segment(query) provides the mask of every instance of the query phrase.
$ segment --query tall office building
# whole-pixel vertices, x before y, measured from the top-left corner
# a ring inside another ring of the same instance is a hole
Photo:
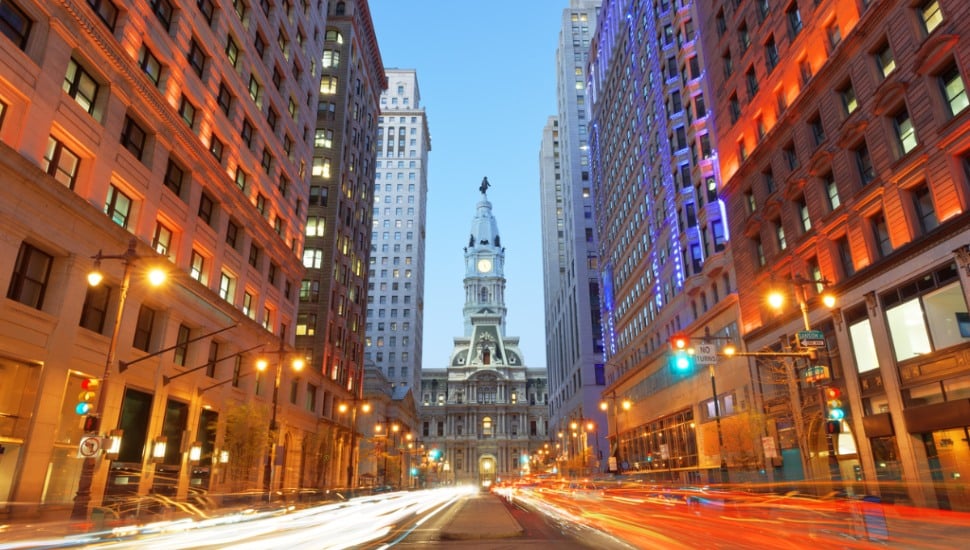
[[[0,285],[7,291],[0,312],[0,384],[1,501],[35,503],[47,511],[77,499],[76,515],[85,516],[89,505],[108,504],[150,493],[183,498],[190,488],[221,493],[241,489],[317,486],[315,476],[325,464],[299,454],[325,452],[314,439],[321,411],[311,389],[323,375],[281,373],[287,399],[274,411],[273,377],[254,373],[257,357],[266,357],[274,368],[286,358],[296,319],[308,175],[325,20],[317,4],[155,0],[144,3],[4,0],[0,30],[0,181]],[[155,264],[168,270],[167,282],[155,289],[146,282],[145,271]],[[269,418],[277,419],[278,462],[270,464]],[[87,286],[85,275],[99,267],[105,278],[98,286]],[[102,450],[100,435],[111,435],[120,446]]]
[[[416,71],[407,69],[386,69],[389,85],[380,100],[381,115],[378,120],[377,155],[374,191],[374,204],[366,330],[367,342],[365,358],[381,370],[392,385],[394,396],[418,389],[422,362],[425,248],[426,243],[427,165],[431,144],[425,111],[421,103]]]
[[[683,481],[722,479],[727,470],[756,476],[764,457],[750,447],[760,436],[750,425],[759,412],[755,387],[751,382],[745,360],[722,360],[708,369],[713,358],[705,353],[694,361],[672,362],[669,341],[675,334],[686,334],[692,346],[737,336],[737,297],[722,201],[717,197],[718,168],[711,117],[706,105],[713,92],[703,77],[704,60],[696,32],[699,20],[694,2],[606,0],[601,8],[590,53],[587,96],[592,114],[589,133],[592,185],[602,284],[601,297],[605,352],[605,391],[610,423],[611,452],[619,470],[634,470]]]
[[[521,475],[535,467],[543,470],[549,448],[547,379],[545,368],[528,367],[519,347],[519,337],[506,336],[506,316],[504,262],[506,245],[515,246],[515,239],[502,238],[487,195],[488,181],[483,180],[468,239],[464,244],[464,274],[465,302],[462,309],[464,321],[462,335],[454,338],[454,347],[444,368],[422,369],[420,392],[420,430],[413,437],[413,445],[423,445],[428,455],[428,468],[421,473],[432,482],[480,483],[486,486],[498,479]]]
[[[595,30],[600,0],[571,0],[570,7],[563,10],[556,60],[558,114],[544,127],[540,156],[540,206],[544,257],[543,270],[546,332],[546,353],[549,376],[552,432],[584,433],[585,446],[594,453],[587,457],[570,457],[573,461],[596,463],[605,466],[608,427],[606,414],[599,407],[604,386],[603,339],[599,308],[598,254],[593,215],[592,182],[589,159],[589,123],[591,114],[586,95],[586,70],[590,40]],[[591,421],[594,430],[585,431]]]
[[[322,416],[330,421],[321,426],[321,438],[334,442],[333,466],[325,474],[327,485],[353,485],[356,479],[359,409],[363,386],[366,299],[372,216],[376,137],[380,95],[386,87],[386,78],[367,0],[332,2],[329,7],[327,26],[321,37],[323,48],[307,214],[306,245],[303,251],[303,261],[306,271],[299,292],[299,314],[296,326],[296,346],[307,356],[311,370],[323,373],[323,385],[314,388],[323,409]]]
[[[970,503],[959,482],[970,473],[967,398],[970,394],[968,298],[970,294],[970,122],[966,61],[970,55],[970,3],[958,0],[920,0],[908,2],[747,2],[697,0],[705,14],[704,45],[711,59],[719,59],[708,71],[722,92],[715,102],[723,190],[730,216],[737,276],[747,283],[739,289],[743,339],[750,351],[797,345],[801,332],[820,331],[825,344],[818,363],[825,367],[815,385],[804,382],[807,369],[800,364],[802,424],[788,440],[801,439],[809,478],[911,482],[893,498],[968,510]],[[820,396],[820,386],[841,390],[843,419]],[[788,301],[778,312],[765,306],[765,295],[778,290]],[[836,294],[836,308],[826,309],[819,298],[825,292]],[[780,416],[768,394],[766,412],[770,418]],[[891,483],[872,487],[874,491],[897,492]]]

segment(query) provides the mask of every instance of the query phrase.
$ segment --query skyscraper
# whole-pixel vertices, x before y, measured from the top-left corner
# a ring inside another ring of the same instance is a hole
[[[374,204],[368,296],[365,357],[382,371],[393,386],[395,395],[417,390],[422,362],[425,251],[426,235],[428,155],[432,147],[425,111],[421,103],[416,71],[407,69],[387,69],[388,88],[381,97],[381,115],[378,120],[377,155],[374,191]]]
[[[504,273],[505,245],[515,245],[514,240],[502,239],[487,196],[488,182],[486,178],[479,187],[480,195],[464,250],[465,273],[463,282],[465,290],[462,336],[455,337],[448,364],[443,368],[422,368],[420,392],[420,429],[415,439],[428,452],[431,481],[448,481],[490,484],[499,477],[518,475],[540,465],[540,451],[549,448],[546,368],[527,367],[518,345],[520,339],[506,335],[505,277]]]
[[[183,498],[190,487],[224,491],[262,486],[273,390],[265,375],[253,375],[257,354],[268,352],[274,366],[286,357],[295,322],[308,176],[325,15],[308,4],[154,0],[135,7],[111,1],[58,3],[12,0],[4,2],[0,60],[0,208],[3,220],[0,277],[7,296],[0,310],[0,362],[4,380],[18,382],[0,386],[0,403],[17,418],[2,425],[2,470],[11,474],[0,498],[57,507],[78,498],[76,512],[84,517],[89,504],[107,504],[147,492]],[[285,442],[309,442],[317,426],[317,411],[287,406],[280,405],[277,426],[285,426]],[[298,456],[282,455],[275,485],[308,486],[318,463],[297,469]],[[311,374],[298,380],[286,368],[281,380],[301,400],[316,378]],[[167,282],[153,289],[143,278],[150,264],[168,269]],[[100,436],[112,434],[121,445],[107,454],[99,448]],[[98,286],[88,286],[84,275],[97,267],[105,277]],[[243,420],[257,444],[237,438]],[[83,384],[90,401],[75,404]],[[76,411],[95,413],[83,422]]]
[[[601,451],[591,459],[598,462],[605,459],[607,446],[607,417],[599,406],[604,385],[603,338],[599,304],[600,285],[598,277],[599,261],[595,231],[589,148],[589,127],[591,112],[586,93],[586,70],[590,40],[595,32],[600,0],[572,0],[570,7],[563,10],[556,60],[558,114],[544,127],[540,158],[540,205],[542,217],[543,270],[546,331],[546,354],[549,376],[552,432],[570,430],[571,423],[578,422],[585,427],[591,420],[595,430],[585,435],[589,449]]]
[[[685,335],[690,345],[730,341],[737,337],[737,283],[733,274],[723,205],[717,194],[718,169],[711,117],[706,106],[712,94],[697,33],[698,13],[694,2],[607,0],[602,4],[589,56],[587,97],[592,114],[589,136],[596,231],[599,247],[606,383],[604,394],[610,418],[611,454],[617,459],[616,467],[684,481],[722,479],[727,470],[749,470],[764,457],[749,448],[759,435],[750,424],[760,411],[744,360],[722,360],[705,353],[694,360],[672,361],[670,342],[675,335]]]
[[[967,474],[967,401],[968,299],[970,284],[970,118],[965,61],[970,53],[970,4],[959,0],[921,0],[909,2],[738,2],[698,0],[705,17],[704,48],[713,62],[708,73],[722,91],[715,102],[723,190],[731,223],[736,269],[740,281],[741,333],[749,351],[798,346],[803,334],[818,331],[822,343],[815,382],[805,382],[809,365],[799,364],[802,393],[802,444],[807,478],[910,482],[897,494],[899,484],[879,485],[885,496],[966,511],[970,504],[959,483]],[[764,397],[769,420],[783,423],[776,394]],[[842,391],[841,407],[834,407],[819,397],[822,388]],[[765,306],[769,293],[785,299],[777,310]],[[836,306],[830,309],[821,300],[826,293],[835,294]],[[794,446],[782,439],[782,451]]]
[[[324,474],[330,485],[354,484],[357,420],[363,383],[366,299],[375,170],[375,144],[380,94],[386,87],[386,77],[366,0],[330,3],[327,27],[321,38],[324,43],[307,214],[306,243],[302,259],[307,272],[301,283],[299,313],[296,325],[296,345],[305,354],[312,369],[323,374],[322,386],[314,388],[322,403],[322,416],[331,421],[323,424],[321,438],[335,442],[333,466]]]

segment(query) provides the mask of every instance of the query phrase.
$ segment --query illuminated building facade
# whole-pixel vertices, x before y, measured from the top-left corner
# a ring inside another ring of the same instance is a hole
[[[562,23],[556,57],[558,113],[544,128],[540,156],[540,195],[547,358],[550,389],[551,432],[568,430],[572,422],[592,423],[593,431],[583,430],[586,448],[594,450],[593,460],[600,462],[605,459],[607,446],[607,419],[599,405],[601,392],[605,384],[599,302],[598,255],[593,214],[592,181],[589,163],[589,122],[591,113],[585,92],[587,56],[590,40],[596,29],[596,17],[600,0],[574,0],[562,13]]]
[[[527,367],[518,344],[519,338],[507,336],[504,269],[505,247],[510,241],[501,237],[487,194],[488,182],[484,180],[480,189],[481,194],[464,249],[465,276],[464,281],[465,295],[463,336],[455,337],[448,365],[443,368],[422,368],[420,395],[420,425],[416,439],[428,451],[432,469],[440,477],[431,477],[432,481],[486,484],[530,471],[549,442],[546,368]]]
[[[416,71],[407,69],[387,69],[388,89],[381,95],[381,115],[378,120],[377,157],[374,192],[374,204],[366,330],[367,340],[365,358],[382,370],[397,394],[418,389],[423,355],[424,270],[425,265],[428,154],[431,146],[425,110],[421,103]]]
[[[152,493],[179,498],[192,491],[224,492],[263,487],[274,377],[253,372],[257,356],[265,356],[273,367],[288,358],[296,320],[313,133],[327,3],[153,0],[148,2],[3,0],[0,57],[0,234],[0,283],[6,291],[0,311],[0,370],[6,383],[0,387],[0,501],[37,504],[7,511],[28,513],[72,505],[87,452],[96,460],[90,505],[110,505],[130,497]],[[323,408],[313,389],[323,375],[304,374],[297,378],[284,368],[279,409],[279,461],[271,487],[319,487],[321,449],[314,436]],[[84,431],[83,417],[73,412],[83,379],[99,380],[94,398],[100,426]],[[156,290],[144,283],[144,269],[155,262],[168,266],[168,281]],[[98,453],[99,436],[122,430],[117,455]],[[95,288],[84,281],[100,253],[105,280]],[[123,293],[123,271],[130,273],[130,292]]]
[[[723,204],[717,194],[719,177],[711,115],[712,87],[704,78],[705,62],[698,33],[701,22],[694,2],[612,0],[603,2],[589,56],[587,97],[592,113],[589,140],[600,276],[606,386],[603,393],[609,415],[610,455],[616,458],[615,468],[690,482],[723,478],[722,468],[757,478],[765,459],[750,447],[758,435],[751,431],[751,418],[760,408],[745,360],[721,359],[712,369],[702,364],[671,366],[669,342],[673,334],[686,333],[696,345],[706,336],[721,344],[737,337],[737,282],[734,277]],[[627,399],[632,405],[628,412],[618,405]]]
[[[380,93],[386,88],[386,79],[367,0],[330,2],[326,28],[320,32],[324,47],[322,60],[307,213],[306,244],[302,254],[306,272],[299,290],[299,311],[296,327],[296,346],[307,355],[311,369],[323,374],[323,385],[316,389],[323,410],[320,428],[321,439],[335,442],[331,456],[334,467],[327,470],[328,485],[353,485],[357,436],[353,434],[360,415],[364,361],[366,299],[375,171],[375,142],[378,123]],[[339,413],[342,404],[347,407],[346,414]]]
[[[831,368],[831,379],[821,384],[842,389],[846,417],[827,445],[818,388],[804,382],[804,370],[799,367],[808,455],[826,457],[829,465],[811,460],[808,477],[909,483],[906,492],[872,484],[867,491],[895,493],[896,498],[966,510],[970,505],[959,484],[970,472],[970,446],[968,442],[970,378],[966,357],[970,351],[967,299],[970,288],[970,250],[967,245],[970,214],[970,112],[966,86],[970,41],[970,4],[959,0],[869,1],[766,1],[699,0],[706,24],[702,30],[710,77],[722,92],[712,104],[717,122],[722,196],[727,201],[739,287],[742,337],[749,350],[785,347],[806,327],[822,331],[828,348],[819,362]],[[789,303],[779,314],[765,306],[765,297],[772,287],[788,293]],[[838,297],[837,309],[827,310],[818,302],[821,291],[832,290]],[[773,415],[772,397],[765,395],[766,414]],[[807,310],[804,319],[799,312],[799,300]]]

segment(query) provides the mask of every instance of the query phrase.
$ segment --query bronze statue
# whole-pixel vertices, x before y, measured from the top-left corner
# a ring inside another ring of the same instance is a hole
[[[479,189],[482,194],[486,194],[487,189],[492,185],[488,182],[487,177],[484,177],[481,184]]]

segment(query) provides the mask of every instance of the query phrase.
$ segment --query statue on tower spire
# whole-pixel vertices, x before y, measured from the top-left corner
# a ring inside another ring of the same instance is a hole
[[[480,191],[483,195],[486,194],[487,189],[492,185],[488,182],[488,181],[487,177],[484,177],[480,186]]]

